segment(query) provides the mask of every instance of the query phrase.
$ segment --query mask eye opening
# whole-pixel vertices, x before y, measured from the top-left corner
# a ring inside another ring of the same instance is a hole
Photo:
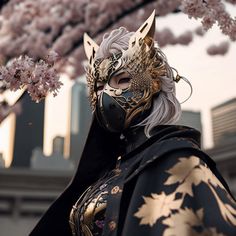
[[[131,82],[131,77],[128,72],[123,72],[117,75],[114,75],[110,78],[108,83],[112,88],[119,89],[126,89],[130,86]]]
[[[94,90],[97,95],[99,95],[103,90],[105,86],[105,82],[99,81],[97,81],[95,85],[95,86]]]

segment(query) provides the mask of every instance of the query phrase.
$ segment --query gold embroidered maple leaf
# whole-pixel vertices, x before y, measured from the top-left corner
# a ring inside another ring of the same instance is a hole
[[[194,236],[198,233],[194,230],[193,226],[201,226],[202,224],[203,213],[203,209],[198,210],[196,213],[191,209],[187,208],[183,208],[185,209],[179,209],[177,213],[173,214],[169,217],[167,219],[163,220],[163,223],[169,227],[164,231],[164,236],[172,236],[176,235],[187,236]]]
[[[178,209],[179,209],[182,203],[182,199],[176,200],[175,199],[175,193],[174,193],[167,195],[163,192],[160,194],[153,194],[152,193],[150,197],[143,197],[145,203],[142,205],[134,215],[136,217],[141,219],[140,224],[141,225],[149,225],[152,227],[156,222],[159,218],[168,216],[171,212],[171,210]]]
[[[210,183],[215,187],[219,186],[222,189],[224,189],[223,185],[221,183],[218,179],[206,165],[200,165],[200,168],[202,172],[202,178],[204,182],[206,182]]]
[[[177,187],[176,191],[185,194],[183,195],[188,194],[193,197],[192,187],[193,183],[195,185],[199,185],[202,180],[202,172],[200,168],[198,168],[200,164],[200,160],[199,158],[194,156],[189,156],[191,157],[179,158],[179,162],[172,167],[172,168],[167,171],[167,172],[172,175],[168,177],[164,184],[167,185],[176,184],[174,183],[179,183],[181,184]]]
[[[191,157],[185,157],[179,158],[179,159],[178,163],[173,166],[173,167],[166,172],[172,175],[167,179],[168,180],[164,183],[167,185],[173,184],[179,182],[183,182],[188,176],[195,167],[199,166],[200,162],[199,158],[194,156],[189,156]]]
[[[218,186],[224,189],[223,185],[221,183],[218,179],[207,166],[200,163],[200,159],[198,157],[194,156],[190,156],[190,157],[179,158],[179,162],[173,167],[166,172],[172,175],[165,181],[164,185],[169,185],[174,184],[179,182],[181,184],[185,182],[186,188],[187,192],[188,191],[192,197],[192,191],[187,190],[187,187],[189,187],[193,184],[197,185],[201,182],[210,183],[214,186],[216,187]],[[183,187],[182,185],[180,189],[184,189],[184,185]]]
[[[183,199],[185,195],[188,194],[193,197],[192,187],[193,185],[197,186],[201,183],[205,183],[209,188],[213,194],[216,200],[222,216],[226,222],[235,226],[236,226],[236,203],[231,197],[218,179],[206,165],[200,163],[200,159],[194,156],[190,156],[192,157],[180,158],[178,163],[171,168],[167,172],[172,175],[165,181],[164,185],[169,185],[179,183],[179,185],[176,189],[176,192],[183,193]],[[220,198],[217,192],[217,187],[225,191],[225,197],[232,202],[232,205],[225,203],[224,200]]]
[[[203,218],[203,210],[202,208],[195,212],[192,209],[186,208],[182,209],[179,209],[178,213],[173,214],[169,217],[167,219],[163,220],[163,223],[169,227],[164,231],[164,232],[163,236],[174,236],[178,235],[185,236],[225,236],[222,234],[217,232],[215,228],[205,228],[202,222]],[[204,227],[203,231],[202,232],[198,232],[192,227],[198,227]]]
[[[232,204],[232,206],[228,204],[223,202],[218,195],[215,189],[210,185],[209,186],[218,204],[218,206],[220,210],[221,214],[225,221],[232,225],[236,226],[236,203]],[[235,208],[231,207],[234,205]]]
[[[224,220],[233,225],[236,226],[236,204],[235,202],[225,189],[221,183],[218,179],[207,166],[203,165],[201,165],[200,168],[203,174],[202,175],[203,180],[208,184],[208,186],[212,192],[217,202],[221,213]],[[217,187],[219,187],[224,190],[225,194],[225,197],[232,202],[232,206],[228,204],[223,202],[223,201],[217,193]],[[231,207],[234,206],[235,208]]]

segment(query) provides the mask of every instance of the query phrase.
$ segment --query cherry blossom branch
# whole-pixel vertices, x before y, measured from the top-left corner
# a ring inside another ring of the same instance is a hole
[[[236,4],[236,0],[225,0],[225,1],[234,5]]]
[[[98,0],[85,0],[81,1],[75,0],[53,0],[46,3],[41,0],[37,1],[29,0],[10,0],[3,8],[1,12],[2,18],[2,27],[0,31],[1,40],[0,45],[1,56],[5,61],[23,54],[25,54],[35,59],[43,58],[50,47],[59,53],[64,58],[68,58],[68,62],[75,60],[79,64],[74,56],[74,52],[82,45],[82,37],[84,32],[88,31],[93,38],[101,34],[108,29],[115,25],[120,21],[131,28],[140,23],[144,16],[150,13],[154,7],[157,11],[157,15],[164,15],[174,12],[178,12],[180,9],[191,17],[197,18],[201,18],[205,28],[209,28],[215,21],[219,22],[222,32],[230,36],[232,40],[236,37],[234,27],[235,23],[225,11],[223,3],[219,0],[174,0],[170,1],[162,0],[151,0],[147,1],[141,0],[118,0],[114,1],[106,0],[102,1]],[[234,0],[229,1],[234,4]],[[135,22],[132,18],[135,17]]]
[[[0,1],[0,9],[6,4],[7,4],[9,0],[4,0]]]
[[[50,52],[46,59],[35,62],[30,57],[26,56],[21,56],[17,58],[10,60],[6,65],[0,67],[0,81],[2,81],[9,90],[14,91],[25,88],[33,100],[37,102],[45,98],[48,92],[52,92],[55,97],[57,95],[58,91],[62,84],[59,80],[59,76],[57,72],[53,67],[54,63],[58,60],[58,55],[54,52]]]
[[[181,10],[189,16],[189,18],[194,18],[196,19],[201,18],[203,27],[206,30],[210,29],[217,22],[223,34],[228,35],[232,41],[236,41],[236,19],[232,18],[229,14],[225,9],[225,7],[221,0],[182,0],[181,5]],[[234,4],[235,4],[235,1],[229,1]]]
[[[21,104],[22,103],[18,102],[13,105],[10,105],[6,102],[8,101],[2,100],[4,101],[0,101],[0,125],[2,121],[11,113],[20,114],[21,112]]]

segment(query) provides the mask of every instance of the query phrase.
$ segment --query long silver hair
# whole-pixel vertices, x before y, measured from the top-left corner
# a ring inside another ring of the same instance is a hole
[[[153,96],[153,102],[152,109],[148,117],[147,117],[136,126],[145,126],[144,130],[147,137],[150,137],[150,133],[153,128],[159,125],[165,125],[172,124],[176,123],[179,119],[181,115],[181,107],[179,102],[176,97],[176,91],[175,87],[174,76],[172,68],[168,65],[167,59],[164,53],[158,48],[158,52],[159,51],[162,58],[166,63],[167,69],[167,76],[159,77],[161,84],[161,90],[158,96]],[[129,40],[133,33],[128,31],[123,26],[121,28],[114,30],[109,34],[105,34],[98,50],[96,54],[96,59],[101,58],[106,58],[114,54],[119,53],[122,49],[124,50],[128,49]]]

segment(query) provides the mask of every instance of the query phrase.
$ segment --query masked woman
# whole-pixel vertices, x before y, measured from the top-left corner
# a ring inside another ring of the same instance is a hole
[[[77,171],[71,183],[63,193],[52,205],[30,234],[34,236],[60,235],[89,236],[162,236],[181,235],[185,236],[206,235],[223,236],[236,235],[236,205],[227,185],[217,170],[214,163],[205,153],[200,150],[200,133],[192,128],[172,125],[179,119],[181,112],[180,105],[175,96],[175,84],[181,77],[175,76],[163,53],[156,45],[153,39],[155,28],[155,12],[150,16],[136,32],[128,32],[125,28],[121,28],[104,35],[103,41],[99,47],[86,33],[84,37],[85,52],[88,58],[87,79],[90,92],[90,101],[95,115],[91,127]]]

